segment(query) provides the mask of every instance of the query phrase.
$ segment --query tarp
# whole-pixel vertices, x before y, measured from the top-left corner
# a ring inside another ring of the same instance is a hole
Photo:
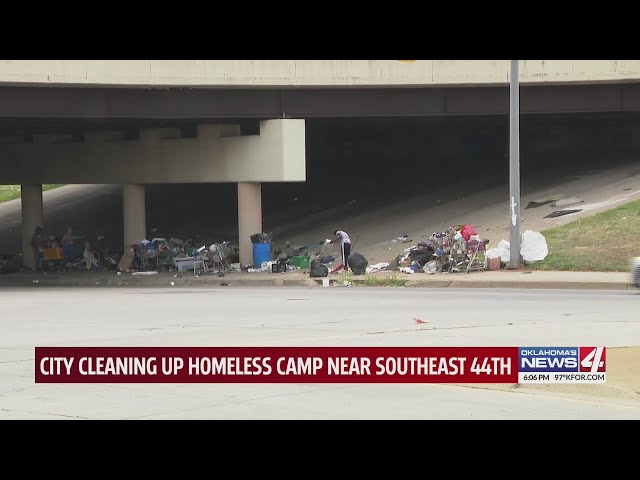
[[[565,198],[552,203],[551,206],[554,207],[567,207],[576,205],[584,202],[584,200],[580,198],[576,197],[568,197],[570,198]]]
[[[534,208],[557,201],[563,198],[564,198],[564,194],[556,194],[558,195],[553,195],[529,202],[525,209]]]
[[[583,210],[581,209],[567,209],[563,210],[555,211],[549,214],[542,218],[553,218],[579,212]]]

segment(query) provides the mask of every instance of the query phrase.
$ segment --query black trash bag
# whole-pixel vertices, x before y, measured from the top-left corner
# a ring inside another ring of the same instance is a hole
[[[256,243],[269,243],[270,241],[270,235],[266,233],[257,233],[255,234],[250,236],[251,242],[255,244]]]
[[[322,256],[319,261],[321,262],[319,263],[325,264],[333,262],[335,259],[336,261],[336,257],[330,256]]]
[[[312,260],[310,264],[310,277],[316,278],[319,277],[327,277],[329,273],[328,267],[316,260]]]
[[[347,260],[348,266],[352,272],[356,275],[362,275],[366,273],[366,269],[368,265],[368,261],[366,259],[362,254],[356,252],[352,252],[349,256]]]
[[[425,247],[423,248],[415,249],[410,251],[409,255],[411,260],[418,262],[422,266],[431,260],[432,256],[435,252],[432,247]]]

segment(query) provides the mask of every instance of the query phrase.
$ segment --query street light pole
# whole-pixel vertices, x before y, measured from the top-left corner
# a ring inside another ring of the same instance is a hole
[[[521,268],[521,257],[520,253],[521,245],[520,222],[520,182],[519,155],[520,151],[519,146],[519,60],[511,60],[510,91],[510,199],[509,205],[510,233],[510,260],[508,268],[513,269],[517,269]]]

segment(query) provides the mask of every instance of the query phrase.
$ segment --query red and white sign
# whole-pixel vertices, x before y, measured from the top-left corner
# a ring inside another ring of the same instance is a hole
[[[35,347],[35,383],[518,383],[518,347]]]
[[[595,373],[602,372],[606,372],[606,347],[579,347],[579,372],[586,372]]]

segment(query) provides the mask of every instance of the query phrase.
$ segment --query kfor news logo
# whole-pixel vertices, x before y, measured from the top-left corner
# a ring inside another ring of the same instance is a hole
[[[606,347],[518,347],[518,373],[519,383],[552,383],[593,384],[606,383]]]

